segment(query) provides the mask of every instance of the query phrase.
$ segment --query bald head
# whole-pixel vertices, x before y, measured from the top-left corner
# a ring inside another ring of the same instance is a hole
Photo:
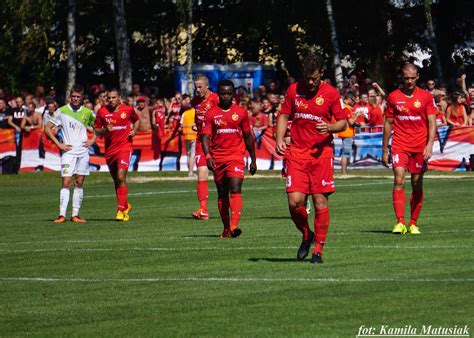
[[[413,64],[411,63],[407,63],[409,64],[405,64],[402,69],[403,72],[407,71],[411,72],[415,72],[418,73],[418,67],[417,67]]]

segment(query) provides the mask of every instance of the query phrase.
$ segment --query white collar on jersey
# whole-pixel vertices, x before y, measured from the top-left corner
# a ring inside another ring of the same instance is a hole
[[[70,109],[74,112],[80,112],[82,110],[83,106],[81,105],[78,110],[74,110],[70,104],[68,104],[69,109]]]

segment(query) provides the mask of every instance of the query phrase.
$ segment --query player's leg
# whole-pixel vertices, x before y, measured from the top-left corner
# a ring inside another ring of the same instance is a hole
[[[417,225],[417,221],[422,208],[423,198],[423,177],[424,173],[427,169],[427,164],[424,158],[423,153],[411,153],[409,159],[409,164],[408,168],[411,173],[411,179],[412,193],[410,199],[411,215],[408,229],[408,233],[416,235],[420,234],[420,231]]]
[[[307,161],[296,160],[287,158],[286,163],[286,189],[290,214],[293,221],[298,230],[302,233],[302,241],[297,252],[297,259],[302,260],[308,255],[310,247],[314,239],[314,233],[309,229],[308,220],[308,215],[305,204],[305,200],[309,192],[309,176],[305,169],[308,164]]]
[[[86,222],[86,220],[79,217],[79,211],[81,207],[83,199],[83,186],[85,178],[89,173],[89,154],[85,154],[77,159],[76,167],[75,184],[73,195],[72,216],[71,221],[76,222]]]
[[[75,176],[75,185],[73,195],[72,212],[72,216],[71,221],[76,222],[83,223],[81,222],[86,222],[86,220],[79,217],[79,211],[81,207],[83,199],[83,186],[85,178],[85,175],[81,175],[77,174]]]
[[[215,180],[218,196],[218,208],[221,218],[223,226],[223,231],[220,237],[223,238],[228,238],[232,237],[230,229],[230,214],[229,207],[230,209],[229,190],[229,184],[224,180],[220,180],[216,178],[219,177],[215,175]]]
[[[322,259],[323,249],[326,239],[328,230],[330,217],[329,215],[328,200],[329,194],[323,194],[317,193],[312,195],[313,202],[315,206],[315,216],[314,220],[315,238],[315,246],[313,251],[312,263],[322,263]]]
[[[314,240],[314,233],[310,230],[308,222],[308,215],[306,209],[305,201],[308,195],[300,192],[287,192],[288,203],[289,209],[292,220],[297,228],[302,234],[302,241],[299,248],[297,252],[297,260],[303,260],[308,255],[310,247]]]
[[[192,216],[197,219],[207,220],[209,218],[208,209],[208,181],[209,171],[206,164],[205,166],[203,165],[205,160],[202,155],[196,158],[198,166],[197,171],[198,176],[197,191],[197,195],[199,203],[199,209],[193,212]]]
[[[61,223],[67,219],[65,218],[70,198],[70,186],[73,173],[74,175],[74,170],[76,162],[76,157],[68,154],[64,153],[61,158],[61,171],[62,183],[60,193],[60,204],[59,209],[60,209],[58,218],[54,221],[57,223]]]
[[[243,205],[241,190],[242,184],[244,179],[240,177],[230,177],[228,180],[230,195],[231,222],[230,227],[231,233],[234,238],[239,236],[242,232],[238,226],[240,219],[242,209]],[[242,169],[243,172],[243,166]]]
[[[404,189],[406,172],[405,168],[401,167],[397,167],[393,169],[394,177],[394,183],[392,193],[393,207],[397,222],[392,231],[392,233],[398,234],[402,234],[406,233],[405,218],[404,218],[406,198]]]
[[[392,230],[392,233],[397,234],[405,234],[407,230],[404,216],[406,199],[404,187],[405,183],[406,170],[408,169],[409,162],[409,158],[408,153],[392,149],[392,164],[394,177],[394,181],[392,193],[393,207],[397,221],[397,223]]]
[[[60,194],[60,202],[59,209],[60,209],[58,218],[53,222],[57,223],[61,223],[66,221],[66,214],[69,202],[70,196],[70,189],[69,189],[71,181],[71,176],[67,175],[69,176],[63,176],[62,179]]]

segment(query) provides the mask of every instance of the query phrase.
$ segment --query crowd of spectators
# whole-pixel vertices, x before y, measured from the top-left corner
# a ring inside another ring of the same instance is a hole
[[[66,103],[53,86],[47,92],[44,85],[38,84],[33,92],[23,91],[11,97],[0,87],[0,128],[13,128],[16,134],[17,148],[21,149],[21,135],[45,126],[58,107]],[[160,136],[168,129],[182,133],[182,114],[191,107],[189,95],[176,92],[174,96],[169,98],[160,98],[148,87],[143,90],[139,84],[133,84],[131,94],[123,98],[124,102],[134,107],[140,118],[139,132],[157,132]],[[356,132],[381,132],[383,127],[387,91],[367,77],[355,72],[347,78],[340,92],[343,99],[359,116],[355,124]],[[285,99],[285,90],[278,81],[273,81],[266,85],[261,85],[250,94],[244,86],[236,88],[235,102],[248,110],[257,148],[261,147],[263,136],[269,130],[275,137],[277,116]],[[419,82],[418,85],[432,93],[439,112],[437,116],[437,126],[472,126],[474,121],[471,111],[474,107],[474,82],[470,86],[466,86],[466,74],[461,74],[455,81],[455,87],[449,92],[447,85],[432,78],[427,78],[426,82]],[[83,105],[96,112],[106,101],[106,87],[102,84],[92,85],[88,94],[84,96]],[[296,80],[291,77],[287,77],[287,86]],[[323,81],[331,82],[328,78]]]

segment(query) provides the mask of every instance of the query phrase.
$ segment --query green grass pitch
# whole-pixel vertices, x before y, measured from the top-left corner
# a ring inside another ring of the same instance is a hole
[[[243,185],[244,207],[240,224],[244,234],[236,239],[220,239],[221,225],[218,215],[214,182],[210,181],[210,221],[191,220],[190,214],[197,206],[194,180],[185,179],[181,174],[134,173],[129,175],[129,200],[133,205],[130,223],[113,222],[116,202],[111,179],[107,174],[94,174],[85,180],[85,200],[80,214],[90,222],[83,224],[51,222],[58,214],[60,179],[58,173],[30,173],[0,177],[0,336],[198,336],[225,336],[356,337],[360,326],[468,326],[473,329],[474,308],[473,219],[474,176],[469,173],[442,174],[429,172],[425,182],[425,200],[419,223],[422,236],[395,236],[390,233],[394,220],[391,197],[392,182],[389,171],[357,171],[358,177],[343,179],[336,177],[337,192],[330,198],[331,221],[322,266],[296,261],[296,251],[300,243],[300,235],[289,218],[283,180],[275,176],[247,179]],[[406,185],[407,201],[411,189]]]

